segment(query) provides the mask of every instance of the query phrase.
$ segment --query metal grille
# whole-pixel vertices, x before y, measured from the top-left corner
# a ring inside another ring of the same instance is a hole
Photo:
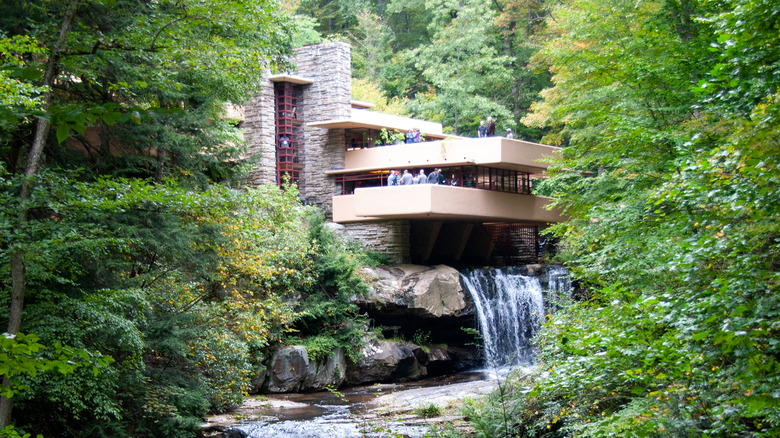
[[[303,90],[301,85],[284,82],[275,83],[276,143],[277,183],[283,184],[285,175],[289,177],[290,183],[299,183],[301,179],[301,172],[303,168],[303,149],[304,145],[303,126],[304,121],[303,104]]]
[[[490,235],[494,245],[494,249],[491,261],[493,265],[500,266],[515,265],[526,262],[532,262],[537,260],[538,252],[538,226],[528,225],[504,223],[487,223],[483,225]]]

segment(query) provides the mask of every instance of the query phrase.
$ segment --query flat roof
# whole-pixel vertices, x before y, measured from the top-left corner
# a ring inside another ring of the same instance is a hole
[[[376,105],[370,102],[355,100],[351,100],[351,106],[354,108],[374,108]]]
[[[396,130],[404,133],[410,130],[417,129],[428,139],[434,138],[438,139],[451,138],[456,136],[444,134],[440,123],[431,122],[413,118],[371,111],[366,109],[352,107],[349,118],[336,119],[310,122],[306,125],[326,129],[367,129],[380,130],[384,128],[390,130]]]
[[[412,128],[407,127],[389,126],[386,124],[381,124],[369,123],[362,121],[349,118],[350,119],[341,119],[318,122],[313,122],[306,124],[309,126],[327,129],[371,129],[379,131],[384,128],[385,129],[397,130],[401,132],[405,132]],[[427,138],[445,139],[444,138],[454,137],[454,136],[447,134],[425,132],[421,129],[421,133]]]
[[[314,81],[311,79],[301,76],[292,75],[286,74],[278,74],[269,76],[269,80],[272,82],[287,82],[296,84],[305,85],[312,84]]]

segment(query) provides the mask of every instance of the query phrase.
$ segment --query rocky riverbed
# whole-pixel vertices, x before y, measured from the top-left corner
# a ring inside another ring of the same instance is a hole
[[[497,380],[488,378],[484,373],[466,373],[401,384],[379,384],[351,388],[342,392],[335,391],[304,394],[278,394],[248,398],[242,406],[229,413],[209,417],[203,428],[205,437],[315,438],[319,437],[382,436],[387,433],[398,433],[412,437],[421,436],[431,428],[446,425],[467,432],[468,424],[462,420],[459,409],[464,399],[484,396],[497,387]],[[433,404],[439,412],[434,416],[427,416],[422,413]]]

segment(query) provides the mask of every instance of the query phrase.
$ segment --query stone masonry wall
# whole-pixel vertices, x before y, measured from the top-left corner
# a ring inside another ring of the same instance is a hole
[[[391,221],[364,223],[356,223],[344,224],[347,234],[360,241],[364,242],[366,246],[374,250],[387,254],[390,259],[389,263],[410,263],[409,228],[409,222],[406,220],[389,220]]]
[[[261,82],[262,88],[254,95],[252,99],[244,104],[245,117],[242,126],[245,131],[245,138],[248,148],[247,155],[256,162],[250,174],[249,181],[250,185],[255,186],[272,183],[276,183],[275,115],[274,84],[266,77]]]
[[[350,118],[351,114],[351,55],[348,43],[332,42],[303,47],[296,50],[296,70],[290,74],[311,79],[314,83],[303,86],[304,94],[303,117],[306,123]],[[328,170],[345,168],[346,135],[343,129],[323,129],[304,125],[304,143],[303,150],[304,170],[301,176],[300,187],[301,199],[308,204],[314,204],[323,209],[329,221],[332,217],[332,197],[340,191],[332,177],[325,174]],[[250,185],[276,184],[276,168],[274,92],[274,84],[267,78],[263,78],[261,90],[248,102],[244,105],[245,115],[243,126],[250,154],[257,162],[249,180]],[[368,247],[389,255],[391,263],[410,263],[409,240],[409,222],[404,220],[380,222],[346,224],[345,228],[348,234],[365,243]]]
[[[304,115],[307,122],[323,121],[349,118],[351,114],[351,54],[349,44],[333,42],[300,48],[297,53],[297,74],[312,79],[314,83],[304,88]],[[346,143],[344,129],[330,130],[306,126],[305,131],[304,162],[304,171],[302,176],[301,193],[302,200],[308,204],[316,204],[324,210],[329,220],[332,216],[332,197],[336,192],[334,177],[324,174],[329,170],[343,168],[346,148]]]
[[[312,84],[303,86],[304,94],[303,116],[306,123],[310,122],[349,118],[351,114],[351,54],[349,44],[334,42],[302,47],[296,50],[295,62],[296,68],[292,74],[313,80]],[[322,206],[330,218],[332,198],[336,188],[333,177],[325,176],[325,171],[337,168],[343,168],[346,145],[344,130],[329,130],[304,126],[304,148],[303,152],[304,170],[300,180],[301,197],[304,202]],[[250,176],[250,184],[257,185],[276,182],[275,115],[274,84],[265,76],[261,82],[263,88],[244,105],[245,117],[243,125],[248,146],[248,153],[257,163]]]

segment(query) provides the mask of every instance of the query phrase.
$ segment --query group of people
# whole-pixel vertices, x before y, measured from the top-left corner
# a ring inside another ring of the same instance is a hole
[[[487,126],[484,120],[481,120],[478,129],[478,137],[490,137],[495,136],[495,124],[491,115],[487,119]],[[505,138],[513,138],[513,134],[511,128],[507,128]]]
[[[408,130],[405,135],[405,143],[409,144],[410,143],[417,143],[421,142],[421,134],[419,129],[415,128]]]
[[[424,169],[420,169],[418,174],[416,176],[409,172],[409,170],[405,170],[400,175],[398,170],[391,170],[386,181],[388,186],[408,185],[421,184],[438,184],[445,185],[448,183],[440,168],[436,168],[428,175],[426,175]],[[457,185],[457,181],[455,175],[453,174],[449,183],[451,185]]]

